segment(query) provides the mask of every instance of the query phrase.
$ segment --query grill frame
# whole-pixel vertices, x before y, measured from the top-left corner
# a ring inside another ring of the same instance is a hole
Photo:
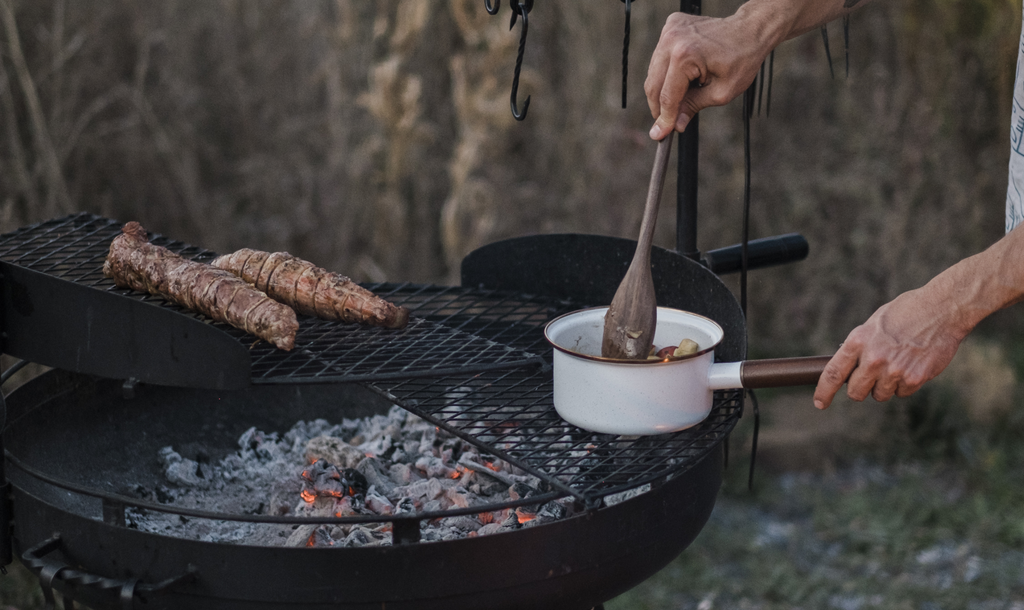
[[[743,412],[743,391],[716,391],[713,411],[703,423],[681,432],[633,439],[587,432],[563,422],[554,410],[549,350],[542,335],[545,322],[561,314],[587,306],[560,295],[545,296],[481,287],[451,287],[385,283],[366,285],[383,297],[409,308],[416,325],[429,325],[432,332],[445,333],[469,346],[497,346],[522,358],[453,370],[448,367],[415,373],[394,371],[339,375],[252,375],[251,383],[359,382],[380,395],[492,455],[497,456],[543,480],[559,496],[571,495],[588,507],[596,507],[607,496],[678,476],[728,436]],[[119,233],[119,222],[84,213],[33,225],[0,237],[0,261],[11,271],[12,266],[84,287],[91,293],[105,293],[117,302],[146,303],[212,329],[237,346],[252,342],[245,333],[185,310],[158,297],[118,288],[100,273],[105,244]],[[301,332],[341,332],[341,340],[360,333],[371,336],[395,332],[303,318]],[[151,241],[198,260],[212,260],[213,252],[157,235]],[[98,490],[89,490],[58,477],[49,477],[50,484],[123,504],[133,499]],[[259,370],[260,362],[271,358],[260,351],[285,353],[265,344],[251,347],[253,369]],[[250,515],[223,515],[224,520],[257,521]],[[358,518],[322,519],[322,522],[366,521]],[[623,250],[603,244],[602,253]],[[29,257],[49,248],[42,257]],[[383,516],[378,522],[397,520]],[[167,506],[165,512],[180,512]]]
[[[688,431],[699,443],[689,445],[698,457],[641,474],[629,473],[617,488],[613,477],[603,477],[597,487],[580,486],[575,495],[587,509],[584,514],[530,528],[480,538],[418,544],[398,532],[411,524],[394,522],[398,546],[355,549],[288,549],[199,542],[130,530],[113,520],[99,522],[44,499],[62,495],[58,487],[41,499],[17,482],[13,485],[14,545],[44,586],[101,609],[131,607],[140,599],[155,608],[261,608],[298,607],[367,609],[386,606],[411,609],[436,608],[589,608],[626,590],[653,574],[692,542],[711,513],[720,483],[726,436],[742,412],[742,401],[724,412],[725,425],[701,436],[698,427]],[[449,409],[452,403],[430,389],[445,380],[461,384],[460,402],[480,398],[472,407],[484,409],[483,426],[502,429],[519,425],[507,405],[495,404],[504,391],[501,378],[514,387],[531,378],[536,383],[525,400],[542,406],[551,371],[543,364],[435,378],[380,379],[341,385],[360,386],[381,396],[398,398],[479,447],[481,434]],[[463,288],[377,285],[382,293],[415,292],[431,303],[481,294],[514,301],[535,298],[499,272],[493,284],[476,281],[471,268],[487,258],[469,256],[463,267]],[[542,342],[542,324],[536,320],[536,335],[519,319],[481,322],[441,306],[445,323],[484,340],[497,335],[520,350]],[[732,358],[745,351],[743,318],[732,314],[734,299],[724,308],[726,333],[739,328],[739,335],[722,344],[720,352]],[[684,275],[683,292],[720,294],[724,287],[705,269],[693,264],[698,272]],[[294,585],[325,567],[333,573],[350,574],[366,570],[371,578],[346,578],[323,587],[317,578],[307,587]],[[24,269],[2,261],[5,317],[16,307],[17,289],[7,272]],[[599,501],[619,488],[633,488],[649,478],[653,482],[648,492],[612,505]],[[615,264],[627,264],[634,245],[623,239],[613,244],[587,238],[603,252],[613,245]],[[542,301],[574,309],[577,302],[556,291],[543,290]],[[288,567],[270,577],[254,577],[249,565]],[[661,262],[671,275],[680,263],[655,251],[655,278]],[[516,442],[499,450],[529,469]],[[659,294],[659,302],[687,308],[687,299]],[[282,388],[282,384],[254,384],[246,369],[246,387]],[[533,440],[556,450],[567,449],[540,435]],[[123,506],[104,504],[104,520],[116,514]],[[582,300],[601,299],[600,290],[579,292]],[[103,291],[111,304],[132,301]],[[528,558],[537,564],[524,571],[516,559]],[[541,248],[533,253],[532,262],[550,259]],[[519,325],[526,331],[517,339],[508,334]],[[610,277],[622,274],[614,265],[603,271]],[[197,325],[225,334],[211,324],[189,320]],[[572,286],[555,275],[545,281]],[[404,566],[418,565],[411,580]],[[580,444],[593,434],[578,430]],[[625,439],[608,438],[617,450]],[[354,586],[365,599],[350,598]],[[499,572],[487,568],[496,557]],[[52,538],[54,530],[73,534]],[[200,566],[191,564],[194,557],[204,558]],[[172,320],[189,318],[173,312]],[[56,370],[53,375],[78,375]],[[465,384],[479,385],[466,393]],[[462,574],[476,574],[467,582]]]

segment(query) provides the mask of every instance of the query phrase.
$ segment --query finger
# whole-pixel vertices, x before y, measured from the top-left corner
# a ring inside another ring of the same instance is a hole
[[[657,119],[661,114],[661,107],[660,98],[666,75],[669,65],[669,56],[658,47],[652,56],[644,86],[652,118]]]
[[[902,398],[905,398],[910,396],[919,390],[923,384],[907,384],[905,381],[898,384],[896,388],[895,395]]]
[[[692,63],[681,64],[677,61],[673,61],[669,66],[659,96],[660,114],[650,132],[652,139],[661,140],[675,129],[682,102],[690,87],[690,82],[696,78],[691,75],[700,76],[698,68]]]
[[[841,347],[825,367],[820,378],[813,397],[815,408],[824,409],[830,405],[835,395],[850,375],[857,362],[857,355],[851,350],[845,348]]]
[[[877,373],[871,368],[860,361],[858,365],[851,374],[847,382],[847,394],[850,399],[859,402],[864,400],[874,390],[878,377]]]
[[[879,402],[886,402],[894,396],[899,386],[899,379],[890,375],[884,376],[877,380],[871,393],[872,397]]]

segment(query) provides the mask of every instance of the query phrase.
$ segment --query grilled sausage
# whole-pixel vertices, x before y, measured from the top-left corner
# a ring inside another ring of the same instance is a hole
[[[298,323],[293,309],[270,298],[229,272],[201,263],[188,260],[162,247],[149,243],[145,229],[137,222],[132,221],[124,225],[122,233],[112,241],[103,269],[105,275],[112,278],[116,285],[164,297],[188,309],[199,312],[215,320],[229,324],[267,341],[284,350],[291,350],[294,346]]]
[[[366,324],[394,329],[403,328],[408,322],[408,311],[385,300],[340,274],[331,272],[284,252],[270,253],[246,248],[214,259],[211,264],[216,267],[233,273],[275,299],[292,307],[300,313],[324,319]]]

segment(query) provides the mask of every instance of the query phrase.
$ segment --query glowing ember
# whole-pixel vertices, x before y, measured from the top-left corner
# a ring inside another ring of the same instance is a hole
[[[519,523],[522,524],[526,523],[535,519],[537,516],[536,512],[530,511],[524,507],[520,507],[516,509],[516,516]]]
[[[550,492],[539,479],[396,407],[387,414],[333,424],[323,420],[299,423],[285,433],[247,430],[238,441],[239,450],[217,463],[192,461],[166,446],[158,456],[171,486],[152,491],[140,487],[140,497],[187,507],[226,512],[324,518],[382,518],[480,507],[475,514],[446,516],[421,521],[421,542],[483,536],[532,526],[572,515],[575,507],[569,498],[527,508],[486,511],[482,507]],[[265,546],[322,547],[374,546],[391,544],[391,522],[284,525],[222,522],[200,519],[179,520],[176,516],[130,509],[127,516],[138,529],[212,542],[227,542]]]

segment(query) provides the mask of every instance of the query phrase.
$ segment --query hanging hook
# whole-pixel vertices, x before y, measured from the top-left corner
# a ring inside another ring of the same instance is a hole
[[[522,28],[510,99],[511,109],[513,115],[515,119],[520,121],[525,120],[530,101],[530,96],[527,97],[520,112],[517,103],[517,96],[522,63],[524,55],[526,41],[528,30],[528,21],[527,17],[528,13],[532,8],[533,0],[518,0],[514,6],[510,25],[510,29],[514,26],[518,16],[522,15]]]
[[[827,24],[821,26],[821,32],[827,60],[829,65],[831,77],[834,79],[834,69],[830,50],[828,33]]]
[[[484,0],[485,8],[487,12],[491,15],[495,15],[498,13],[500,6],[500,0],[495,0],[495,3],[493,7],[491,5],[491,0]]]
[[[842,20],[843,25],[844,41],[845,63],[845,69],[846,77],[849,78],[849,31],[850,15],[845,15]]]
[[[622,58],[622,107],[624,110],[627,106],[627,87],[628,65],[628,53],[630,40],[631,0],[622,0],[625,5],[625,27]]]

